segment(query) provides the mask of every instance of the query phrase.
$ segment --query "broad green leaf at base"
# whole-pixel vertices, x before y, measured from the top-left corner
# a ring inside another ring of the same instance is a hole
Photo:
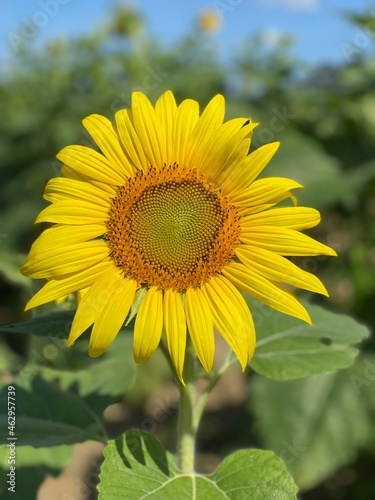
[[[296,498],[297,488],[282,461],[271,452],[259,450],[244,450],[238,451],[227,457],[213,474],[206,476],[194,473],[184,474],[176,468],[175,457],[165,450],[159,442],[150,434],[138,431],[129,431],[115,441],[110,441],[104,452],[105,459],[101,468],[99,491],[99,500],[138,500],[142,499],[157,500],[220,500],[228,499],[235,500],[292,500]]]

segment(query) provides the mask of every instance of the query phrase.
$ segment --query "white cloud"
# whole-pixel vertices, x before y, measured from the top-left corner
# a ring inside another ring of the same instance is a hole
[[[319,0],[264,0],[260,3],[263,5],[266,5],[274,7],[281,7],[289,10],[296,11],[310,11],[315,10],[319,8]]]

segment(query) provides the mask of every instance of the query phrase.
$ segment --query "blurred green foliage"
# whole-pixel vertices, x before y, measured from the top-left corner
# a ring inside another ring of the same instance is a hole
[[[172,89],[178,102],[185,98],[197,99],[203,107],[215,93],[223,93],[227,100],[227,117],[248,116],[260,123],[254,134],[253,148],[275,140],[281,140],[281,149],[263,175],[291,176],[306,186],[297,196],[301,203],[316,207],[322,211],[322,223],[311,235],[334,247],[340,256],[336,259],[317,258],[298,261],[302,267],[319,275],[326,284],[331,296],[325,306],[339,312],[349,313],[373,329],[375,322],[375,63],[360,50],[343,53],[342,65],[311,68],[291,57],[292,40],[287,37],[271,50],[263,44],[261,37],[249,40],[240,47],[232,61],[224,65],[214,40],[201,33],[192,34],[168,49],[146,35],[142,17],[128,8],[116,10],[103,26],[90,36],[70,40],[56,39],[37,51],[29,50],[26,43],[19,55],[12,58],[0,81],[1,136],[0,151],[1,220],[0,225],[0,273],[3,302],[0,319],[3,324],[21,319],[23,305],[31,293],[31,282],[19,275],[18,269],[31,244],[42,228],[32,225],[37,214],[45,205],[41,195],[48,179],[61,173],[55,154],[68,144],[93,144],[79,122],[90,113],[101,113],[111,118],[118,109],[129,106],[131,91],[141,90],[154,101],[165,90]],[[350,371],[288,382],[272,381],[252,376],[252,403],[240,415],[240,422],[231,421],[229,425],[246,427],[244,441],[221,443],[222,424],[217,427],[217,452],[222,455],[230,449],[248,444],[268,447],[277,453],[288,451],[296,435],[302,437],[303,449],[288,466],[298,485],[307,491],[300,498],[369,500],[375,497],[375,486],[360,487],[369,482],[375,462],[374,387],[375,379],[374,338],[366,341],[361,359]],[[39,385],[38,394],[59,399],[62,386],[66,397],[73,402],[81,383],[87,388],[96,387],[91,366],[60,354],[55,358],[48,349],[48,340],[41,343],[8,334],[0,345],[0,366],[4,385],[13,374],[32,373],[31,384]],[[38,470],[36,477],[43,477],[43,471],[60,469],[71,455],[66,445],[53,460],[37,453],[30,459],[30,447],[24,446],[20,454],[25,457],[24,472]],[[132,396],[139,406],[149,390],[141,375]],[[311,390],[319,417],[308,416],[303,400]],[[99,390],[113,402],[113,391],[109,375]],[[118,359],[108,356],[97,369],[105,371],[107,365],[116,372]],[[352,16],[352,21],[363,27],[371,20],[365,16]],[[344,482],[339,467],[349,467],[351,480]],[[131,381],[130,357],[122,368]],[[64,370],[71,370],[72,363],[84,378]],[[101,405],[93,420],[98,424]],[[323,395],[328,383],[331,393]]]

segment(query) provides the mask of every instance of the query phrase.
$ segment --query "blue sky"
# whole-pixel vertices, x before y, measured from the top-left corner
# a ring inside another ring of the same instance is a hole
[[[368,51],[375,44],[375,35],[360,39],[358,30],[344,20],[341,14],[346,11],[366,12],[372,7],[375,27],[375,1],[365,0],[176,0],[134,0],[126,2],[115,0],[94,0],[90,1],[78,0],[0,0],[0,62],[4,63],[14,54],[19,38],[27,36],[26,43],[35,46],[42,44],[45,40],[57,37],[65,38],[91,32],[104,21],[111,8],[119,4],[131,5],[141,13],[146,21],[146,30],[165,44],[170,44],[193,29],[198,12],[208,8],[223,12],[223,22],[222,29],[215,37],[223,54],[229,56],[241,42],[254,32],[263,32],[265,38],[271,43],[276,40],[280,33],[291,33],[296,40],[294,53],[298,58],[312,63],[319,62],[346,62],[342,47],[344,43],[353,46],[363,43]]]

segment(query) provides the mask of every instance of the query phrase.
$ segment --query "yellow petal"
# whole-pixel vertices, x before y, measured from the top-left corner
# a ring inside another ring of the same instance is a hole
[[[302,185],[295,181],[287,178],[278,178],[272,177],[257,180],[247,189],[230,194],[230,200],[238,206],[250,207],[268,203],[275,198],[288,192],[292,189],[302,188]]]
[[[103,192],[107,194],[111,198],[115,197],[117,189],[117,187],[106,183],[94,180],[88,176],[79,173],[66,165],[62,165],[61,172],[64,178],[76,180],[82,182],[88,183],[99,189]]]
[[[132,117],[132,110],[124,109],[117,112],[115,116],[118,133],[122,142],[124,151],[129,158],[129,160],[136,168],[145,172],[149,169],[150,163],[147,158],[142,144],[135,129]]]
[[[264,226],[255,228],[249,235],[240,235],[241,241],[252,246],[263,248],[284,256],[309,256],[324,255],[337,256],[336,252],[331,248],[321,243],[306,235],[292,229],[281,227]]]
[[[183,167],[187,167],[186,159],[186,155],[191,134],[199,118],[199,107],[197,102],[186,98],[177,109],[175,116],[174,125],[172,131],[172,142],[174,146],[175,158],[176,163]]]
[[[228,158],[233,155],[241,142],[250,136],[256,124],[252,123],[247,123],[249,120],[245,118],[236,118],[225,123],[215,131],[210,141],[202,151],[196,157],[196,164],[199,170],[209,178],[214,179],[220,174],[221,180],[224,175],[224,165],[231,166],[228,163]],[[232,168],[227,168],[227,175],[231,175]]]
[[[61,252],[61,249],[75,244],[84,242],[98,237],[107,231],[104,225],[96,224],[91,225],[71,226],[57,225],[44,231],[33,244],[30,251],[28,259],[29,260],[37,254],[45,254],[46,249],[55,248]]]
[[[176,160],[174,153],[174,145],[172,137],[172,134],[175,116],[177,109],[177,107],[173,93],[171,91],[167,91],[158,99],[155,105],[155,113],[158,118],[164,129],[164,134],[166,142],[165,147],[166,152],[166,156],[165,161],[167,165],[173,164]]]
[[[235,195],[250,187],[251,184],[267,165],[277,150],[280,144],[279,142],[275,142],[260,147],[249,155],[233,169],[230,176],[222,183],[222,191],[224,195],[231,194]]]
[[[80,272],[74,273],[72,275],[64,276],[61,279],[48,281],[32,298],[28,303],[25,310],[27,310],[55,300],[82,289],[90,286],[102,275],[107,276],[107,274],[113,267],[113,263],[108,258]]]
[[[185,313],[182,304],[180,294],[170,289],[167,289],[164,294],[163,308],[164,326],[168,347],[172,361],[176,369],[177,375],[183,384],[183,372],[186,344],[186,324]]]
[[[87,292],[91,288],[89,287],[83,289],[77,290],[77,304],[79,304],[82,299]]]
[[[215,177],[216,182],[221,186],[226,178],[231,175],[236,165],[243,161],[243,159],[247,157],[249,152],[253,130],[256,126],[260,125],[257,123],[253,123],[250,119],[248,126],[249,132],[242,139],[232,151],[225,162],[222,169],[218,171]],[[242,130],[239,132],[242,133]]]
[[[89,347],[89,355],[92,357],[97,357],[104,353],[114,340],[123,324],[132,304],[137,287],[137,283],[132,279],[123,278],[121,282],[115,281],[110,299],[105,307],[97,317],[94,324],[90,338]]]
[[[268,210],[273,207],[279,203],[288,199],[290,199],[295,207],[297,204],[297,199],[294,194],[289,191],[283,191],[271,199],[266,203],[250,206],[241,205],[237,207],[239,215],[245,218],[248,216],[262,212]]]
[[[243,234],[250,234],[258,226],[265,226],[267,225],[287,227],[291,229],[299,230],[306,229],[316,226],[320,221],[320,213],[315,209],[307,207],[283,207],[264,211],[244,218],[241,224]]]
[[[243,322],[245,326],[248,352],[248,363],[253,355],[255,350],[256,336],[254,324],[252,316],[249,308],[246,302],[241,294],[237,288],[228,280],[224,276],[220,275],[216,278],[221,282],[221,288],[225,293],[226,297],[233,301],[232,302],[236,304],[237,309],[242,317]]]
[[[78,145],[73,145],[66,147],[58,153],[57,158],[66,165],[79,173],[89,177],[89,178],[109,184],[120,185],[124,184],[127,179],[126,175],[121,175],[123,170],[116,171],[112,163],[103,155],[89,147]]]
[[[108,219],[108,208],[85,201],[81,200],[64,200],[56,202],[42,210],[36,219],[35,223],[48,222],[76,225],[102,223]]]
[[[74,199],[91,201],[92,203],[100,205],[108,209],[110,205],[110,196],[105,192],[86,182],[82,182],[72,179],[61,177],[57,177],[48,181],[43,197],[48,201],[53,202],[70,199]]]
[[[96,114],[92,114],[81,122],[92,137],[112,166],[113,174],[117,174],[122,180],[133,176],[135,172],[133,167],[128,160],[123,151],[120,144],[119,138],[111,122],[103,116]]]
[[[145,363],[151,356],[159,345],[163,327],[163,315],[162,292],[157,286],[152,286],[148,291],[139,308],[135,322],[134,335],[134,358],[137,363]]]
[[[235,285],[267,305],[279,311],[303,320],[311,325],[311,320],[306,310],[298,300],[289,293],[275,285],[260,275],[257,274],[244,265],[233,262],[222,269],[222,273]]]
[[[132,113],[134,125],[146,155],[151,165],[159,170],[161,169],[166,161],[166,142],[164,130],[159,119],[156,115],[155,111],[151,104],[145,95],[140,92],[133,92],[132,97]]]
[[[62,275],[78,272],[95,264],[103,260],[109,253],[109,249],[107,243],[103,241],[91,241],[70,245],[62,250],[59,246],[46,248],[42,251],[34,252],[22,267],[20,272],[31,278],[38,279],[42,278],[51,279],[55,279]]]
[[[224,338],[239,359],[243,370],[246,368],[250,356],[255,344],[255,330],[250,313],[243,298],[231,283],[222,276],[216,276],[207,283],[202,286],[202,291],[209,305],[213,319],[214,326]]]
[[[107,273],[100,275],[80,301],[72,324],[68,340],[68,346],[72,345],[78,337],[88,329],[95,321],[106,307],[111,299],[114,292],[117,288],[118,284],[123,282],[124,278],[119,268],[112,266]]]
[[[287,259],[273,252],[261,248],[251,247],[247,245],[241,245],[236,248],[236,254],[246,267],[258,274],[273,282],[284,283],[300,288],[328,296],[327,290],[318,278],[312,274],[304,271]]]
[[[192,132],[190,138],[187,148],[186,158],[185,159],[186,163],[189,168],[197,168],[197,161],[206,144],[210,141],[214,132],[222,125],[225,112],[225,101],[223,96],[219,94],[214,97],[208,104],[202,114]]]
[[[90,183],[92,179],[89,177],[77,172],[77,171],[72,168],[67,166],[68,165],[62,165],[61,169],[61,173],[65,179],[66,178],[73,179],[82,182],[86,182]]]
[[[213,328],[213,321],[209,306],[202,292],[198,289],[195,290],[188,287],[185,297],[185,313],[189,332],[194,348],[201,363],[207,372],[211,371],[214,359],[215,347]]]

